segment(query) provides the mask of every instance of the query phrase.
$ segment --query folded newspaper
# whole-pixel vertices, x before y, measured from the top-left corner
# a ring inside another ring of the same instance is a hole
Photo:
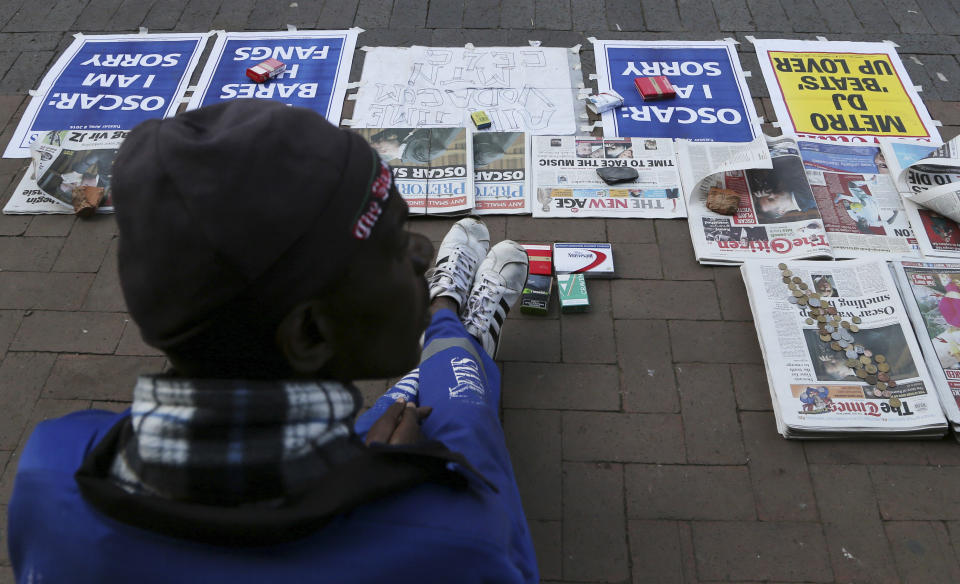
[[[856,260],[844,262],[791,261],[781,262],[765,260],[744,263],[741,268],[764,359],[778,430],[786,438],[940,437],[947,431],[947,423],[895,283],[884,260]]]
[[[791,137],[766,138],[742,145],[678,141],[678,157],[685,191],[688,195],[689,226],[697,259],[704,264],[730,264],[758,258],[792,259],[877,257],[887,259],[921,256],[894,181],[888,173],[880,147],[872,145],[797,141]],[[706,200],[713,188],[732,191],[740,195],[740,204],[734,216],[725,216],[707,209]]]
[[[73,214],[74,210],[72,199],[74,190],[80,187],[94,187],[105,191],[97,212],[113,212],[111,191],[112,163],[127,131],[49,131],[31,145],[31,157],[29,167],[3,209],[4,214]]]
[[[893,268],[909,315],[915,330],[932,379],[936,387],[942,408],[954,431],[960,431],[960,359],[960,263],[906,262],[893,262]]]
[[[475,204],[474,213],[478,215],[493,214],[529,214],[531,210],[528,166],[529,152],[528,135],[522,132],[475,132],[473,136],[473,159],[475,194]]]
[[[411,215],[425,214],[453,215],[468,213],[474,208],[473,143],[471,135],[464,127],[454,128],[356,128],[352,130],[362,135],[379,154],[382,160],[392,167],[395,182],[401,195],[406,200]]]
[[[960,139],[956,138],[943,145],[936,147],[882,140],[881,145],[898,188],[903,196],[906,213],[915,230],[920,250],[926,256],[960,258],[960,183]]]

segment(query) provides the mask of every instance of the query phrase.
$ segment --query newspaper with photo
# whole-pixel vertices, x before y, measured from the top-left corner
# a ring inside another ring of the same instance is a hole
[[[766,138],[768,157],[764,160],[757,156],[742,156],[739,163],[727,163],[711,174],[702,143],[684,142],[678,147],[684,185],[689,195],[690,228],[698,260],[702,263],[731,263],[759,257],[798,258],[919,257],[919,248],[894,181],[887,171],[882,152],[877,145],[795,141],[792,137]],[[735,216],[725,216],[707,209],[706,200],[712,188],[731,190],[740,196],[741,204]]]
[[[932,379],[936,387],[942,408],[954,431],[960,430],[960,358],[960,263],[942,262],[918,262],[900,261],[892,264],[910,318],[915,330]]]
[[[473,159],[475,194],[475,204],[474,213],[478,215],[495,214],[527,214],[531,213],[530,198],[530,177],[528,172],[530,147],[528,135],[522,132],[474,132],[473,137]]]
[[[891,272],[883,260],[863,259],[841,262],[759,260],[742,264],[741,268],[764,359],[778,430],[786,438],[942,437],[948,426]]]
[[[65,130],[45,132],[30,146],[31,158],[27,169],[3,210],[4,214],[74,214],[72,198],[75,187],[88,186],[103,188],[104,192],[98,212],[113,212],[111,185],[112,163],[128,130],[94,131]]]
[[[910,144],[894,141],[883,141],[881,145],[885,152],[892,175],[896,178],[897,184],[904,197],[943,216],[948,217],[954,221],[960,221],[960,138],[956,138],[938,147]]]
[[[532,136],[532,165],[535,174],[536,200],[532,201],[534,217],[555,218],[573,217],[642,218],[682,218],[686,215],[674,145],[671,139],[639,138],[595,138],[591,136]],[[606,184],[597,172],[599,168],[620,167],[636,170],[638,177],[633,180],[611,185]]]
[[[355,128],[354,130],[367,140],[384,162],[391,166],[398,191],[408,204],[410,215],[423,215],[432,214],[451,215],[467,213],[474,207],[473,144],[471,133],[464,127],[447,128]]]

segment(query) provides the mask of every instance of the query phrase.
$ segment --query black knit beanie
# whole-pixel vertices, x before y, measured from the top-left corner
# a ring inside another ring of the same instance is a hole
[[[133,129],[117,154],[113,171],[115,205],[119,229],[119,276],[130,314],[140,327],[146,343],[165,350],[191,340],[227,312],[256,311],[251,317],[265,323],[276,322],[298,303],[334,287],[389,200],[397,199],[389,171],[365,141],[356,134],[335,127],[313,111],[261,100],[237,100],[181,114],[171,119],[146,121]]]

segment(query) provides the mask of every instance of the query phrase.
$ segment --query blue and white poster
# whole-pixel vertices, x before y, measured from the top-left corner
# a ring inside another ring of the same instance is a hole
[[[130,129],[147,119],[171,116],[176,113],[193,71],[197,64],[209,33],[185,33],[181,34],[151,34],[86,36],[79,34],[43,79],[4,153],[7,158],[30,157],[30,143],[48,131],[85,130],[121,131]]]
[[[187,109],[193,109],[234,99],[270,99],[293,106],[309,108],[319,113],[335,125],[339,125],[340,117],[359,29],[331,31],[298,31],[241,33],[220,31]],[[286,65],[286,69],[279,77],[260,84],[255,83],[246,76],[247,69],[271,58],[279,60]]]
[[[624,98],[624,105],[602,114],[604,137],[682,138],[697,141],[750,142],[760,135],[759,122],[737,57],[735,44],[731,41],[615,41],[593,40],[597,72],[598,92],[614,90]],[[633,83],[637,77],[667,76],[674,89],[677,97],[645,102]]]

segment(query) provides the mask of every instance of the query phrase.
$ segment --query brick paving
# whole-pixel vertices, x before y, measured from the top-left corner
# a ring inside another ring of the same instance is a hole
[[[493,237],[529,242],[612,241],[620,279],[590,282],[593,313],[561,316],[555,306],[545,318],[511,314],[502,351],[504,424],[545,582],[907,582],[960,582],[960,447],[953,441],[854,443],[785,442],[776,434],[760,353],[738,271],[697,265],[684,221],[614,220],[539,220],[499,217],[488,220]],[[759,114],[774,117],[748,36],[895,42],[933,117],[942,121],[944,139],[960,133],[960,2],[949,0],[411,0],[6,0],[0,12],[0,142],[6,144],[25,106],[26,95],[76,33],[134,33],[141,25],[153,31],[246,30],[365,27],[359,45],[523,44],[532,39],[564,47],[580,43],[584,76],[595,71],[588,37],[703,40],[736,37]],[[136,374],[164,369],[165,358],[144,344],[126,312],[116,273],[116,222],[109,216],[81,222],[69,216],[0,217],[0,466],[0,523],[5,536],[6,507],[20,450],[36,422],[87,407],[123,409]],[[6,199],[26,165],[20,160],[0,160],[0,191]],[[439,242],[452,220],[416,220],[410,227]],[[13,581],[5,544],[0,547],[0,584]],[[387,380],[359,383],[369,400],[387,387]],[[357,51],[351,80],[359,80],[363,55]]]

